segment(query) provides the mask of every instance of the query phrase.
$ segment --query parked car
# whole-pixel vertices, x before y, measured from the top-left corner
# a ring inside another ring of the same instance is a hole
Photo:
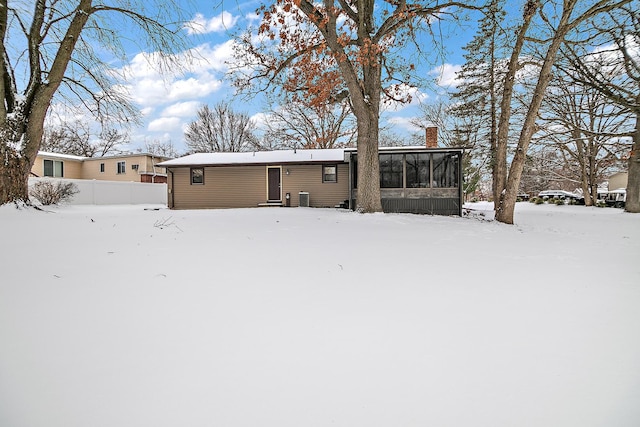
[[[605,204],[609,207],[624,208],[626,204],[626,189],[622,188],[611,191],[609,191],[605,194],[602,194]]]
[[[584,204],[584,198],[582,195],[562,190],[547,190],[539,192],[538,197],[544,199],[551,199],[555,198],[563,200],[574,200],[578,204]]]

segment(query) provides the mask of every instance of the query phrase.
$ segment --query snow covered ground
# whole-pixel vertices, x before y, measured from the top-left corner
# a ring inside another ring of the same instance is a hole
[[[185,211],[147,210],[140,206],[69,206],[51,209],[50,213],[0,207],[0,426],[13,427],[258,427],[365,427],[436,426],[636,427],[640,425],[640,216],[612,209],[524,204],[518,204],[515,227],[473,219],[392,214],[363,215],[345,211],[302,208]]]

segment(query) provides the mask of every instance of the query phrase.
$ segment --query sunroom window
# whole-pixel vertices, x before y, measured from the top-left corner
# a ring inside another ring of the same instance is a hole
[[[406,155],[406,188],[426,188],[430,186],[430,153],[410,153]]]
[[[459,162],[459,158],[458,154],[448,153],[433,153],[433,186],[439,188],[458,188],[459,184],[458,180]]]
[[[379,154],[380,170],[380,188],[403,188],[403,154]]]

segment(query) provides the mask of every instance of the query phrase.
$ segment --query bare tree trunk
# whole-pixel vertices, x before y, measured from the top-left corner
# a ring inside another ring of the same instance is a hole
[[[89,17],[91,10],[91,0],[80,0],[76,13],[73,17],[47,74],[48,79],[46,83],[42,81],[42,74],[40,53],[45,14],[45,1],[38,0],[35,5],[34,17],[28,34],[29,48],[30,77],[24,99],[20,105],[14,104],[9,107],[15,108],[13,118],[0,122],[0,134],[6,139],[0,143],[2,158],[0,162],[0,181],[2,185],[0,192],[0,204],[21,200],[29,203],[28,178],[42,141],[45,118],[52,99],[61,83],[78,39]],[[5,82],[3,90],[6,97],[8,89]],[[6,71],[6,58],[2,57]],[[2,76],[4,82],[6,76]]]
[[[377,118],[373,118],[366,120],[358,116],[357,155],[358,153],[358,179],[357,212],[378,212],[382,211],[380,191],[379,159],[378,152],[378,123]]]
[[[496,220],[508,224],[513,224],[515,206],[522,173],[529,144],[535,131],[535,123],[547,88],[552,76],[552,68],[555,62],[556,55],[571,25],[569,21],[577,2],[575,0],[566,2],[557,29],[549,46],[540,70],[537,83],[525,118],[515,154],[508,173],[506,186],[500,196],[500,201],[496,208]]]
[[[31,168],[31,163],[24,157],[19,156],[12,150],[8,150],[2,145],[0,145],[0,205],[10,201],[29,201],[28,190],[28,179]]]
[[[496,26],[490,40],[490,58],[489,81],[490,109],[490,118],[491,122],[490,135],[490,157],[492,176],[492,192],[495,200],[497,184],[496,164],[497,154],[498,116],[498,101],[496,91],[497,84],[496,81],[496,38],[497,26]]]
[[[523,169],[529,144],[535,131],[535,123],[546,89],[551,78],[551,70],[556,53],[562,42],[564,35],[556,35],[550,46],[541,69],[535,91],[533,97],[525,118],[515,154],[509,169],[507,182],[505,188],[501,193],[499,203],[496,210],[496,220],[508,224],[513,224],[515,206]]]
[[[636,114],[636,127],[633,136],[633,144],[628,163],[628,182],[626,192],[626,196],[625,211],[633,213],[640,213],[640,114]],[[640,96],[638,96],[638,100],[640,101]]]
[[[588,171],[594,171],[587,168],[588,155],[585,151],[585,145],[580,133],[578,130],[574,130],[572,133],[576,143],[577,154],[577,158],[580,168],[580,182],[586,206],[592,206],[591,191],[590,193],[591,183],[590,177],[592,174]]]
[[[175,53],[180,37],[163,23],[137,11],[142,2],[118,2],[113,6],[100,2],[94,6],[92,0],[76,0],[64,2],[70,9],[58,7],[57,1],[45,0],[33,0],[17,7],[21,12],[12,11],[12,15],[23,17],[9,19],[8,13],[11,9],[7,0],[0,1],[0,204],[21,200],[28,202],[28,176],[41,145],[45,118],[54,96],[63,81],[70,84],[70,91],[81,97],[88,91],[93,101],[100,105],[91,112],[103,118],[109,116],[100,106],[119,103],[118,110],[132,112],[130,108],[121,105],[127,101],[112,91],[109,96],[97,95],[109,91],[109,72],[100,68],[106,64],[95,55],[91,54],[92,47],[82,52],[75,63],[79,68],[71,75],[67,75],[67,70],[78,43],[92,45],[89,39],[104,47],[112,45],[114,33],[106,29],[99,29],[84,38],[83,32],[92,15],[106,13],[117,14],[136,24],[146,35],[147,41],[157,50],[164,53]],[[171,64],[170,55],[158,55],[164,63]],[[74,77],[87,78],[91,83],[77,81]],[[27,19],[28,8],[32,8],[31,19]],[[20,90],[14,76],[19,76]],[[84,65],[85,58],[90,63]],[[16,40],[22,36],[24,41]],[[113,52],[118,54],[118,47]]]
[[[520,54],[525,42],[527,31],[536,12],[540,6],[539,0],[528,0],[524,7],[523,17],[523,21],[518,31],[516,41],[509,60],[507,72],[504,77],[503,92],[500,107],[500,115],[498,125],[498,130],[496,136],[496,146],[493,173],[493,195],[496,213],[497,214],[500,207],[500,202],[505,190],[507,183],[508,172],[507,161],[507,153],[509,132],[511,113],[511,105],[515,83],[515,79],[519,64]]]

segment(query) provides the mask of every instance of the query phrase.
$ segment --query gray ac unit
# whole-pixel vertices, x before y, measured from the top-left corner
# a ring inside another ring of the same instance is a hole
[[[309,200],[310,200],[308,192],[299,192],[299,206],[302,207],[309,207]]]

